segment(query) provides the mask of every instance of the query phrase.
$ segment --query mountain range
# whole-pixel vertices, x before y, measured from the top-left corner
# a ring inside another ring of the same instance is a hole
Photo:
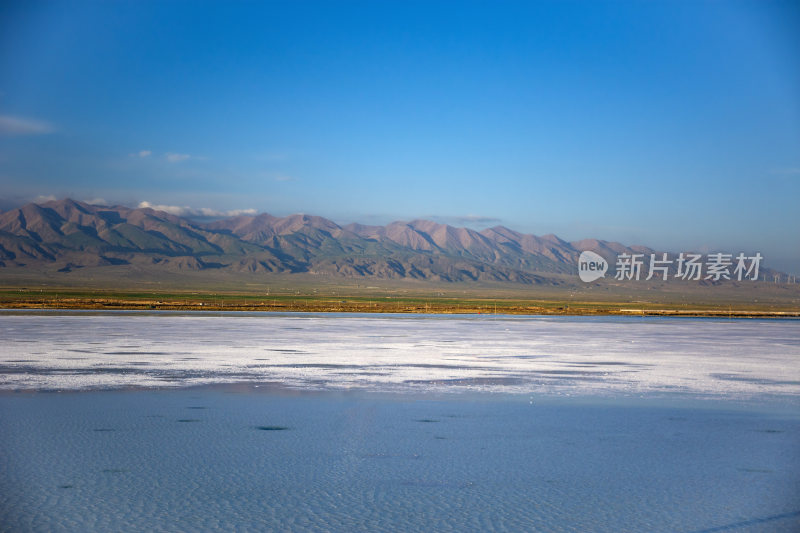
[[[586,249],[597,252],[613,265],[616,255],[622,253],[655,253],[650,248],[594,239],[567,242],[552,234],[540,236],[520,233],[501,225],[479,231],[425,220],[399,221],[383,226],[352,224],[342,226],[322,217],[298,214],[278,218],[266,213],[253,216],[240,216],[208,222],[200,222],[148,208],[94,205],[69,199],[31,204],[0,213],[0,270],[19,268],[52,268],[64,273],[85,267],[128,265],[147,271],[215,270],[260,273],[305,273],[311,275],[356,278],[400,279],[405,278],[448,282],[471,281],[491,281],[529,284],[552,283],[556,274],[575,274],[579,254]]]

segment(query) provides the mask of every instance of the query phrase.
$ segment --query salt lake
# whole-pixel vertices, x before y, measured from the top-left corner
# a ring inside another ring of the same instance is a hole
[[[797,321],[693,319],[402,315],[3,312],[0,319],[0,530],[6,531],[432,531],[798,531],[800,524],[800,333]]]

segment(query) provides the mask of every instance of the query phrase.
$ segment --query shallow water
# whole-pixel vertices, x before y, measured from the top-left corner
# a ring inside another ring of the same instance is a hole
[[[569,399],[553,400],[501,395],[391,396],[335,393],[261,392],[242,387],[225,390],[114,391],[73,393],[7,394],[0,396],[0,480],[0,521],[8,531],[195,531],[199,530],[468,531],[797,531],[800,526],[800,419],[788,413],[772,414],[756,408],[725,409],[724,405],[690,406],[640,401],[626,403]]]

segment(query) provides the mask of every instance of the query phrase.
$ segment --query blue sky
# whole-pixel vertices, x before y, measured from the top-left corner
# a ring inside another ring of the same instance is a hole
[[[380,223],[422,217],[476,227],[500,224],[535,234],[555,233],[566,239],[594,237],[677,251],[693,249],[763,252],[769,265],[800,273],[800,5],[796,2],[286,2],[264,3],[145,2],[7,2],[0,3],[0,183],[3,209],[36,198],[55,196],[136,205],[141,202],[222,212],[314,213],[342,222]]]

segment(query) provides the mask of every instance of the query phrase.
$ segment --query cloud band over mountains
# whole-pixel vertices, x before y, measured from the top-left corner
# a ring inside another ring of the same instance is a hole
[[[223,211],[205,207],[197,208],[186,206],[180,206],[153,204],[147,201],[142,201],[138,204],[138,208],[149,208],[158,211],[162,211],[174,215],[184,217],[228,217],[246,215],[254,215],[258,212],[254,209],[242,209]]]

